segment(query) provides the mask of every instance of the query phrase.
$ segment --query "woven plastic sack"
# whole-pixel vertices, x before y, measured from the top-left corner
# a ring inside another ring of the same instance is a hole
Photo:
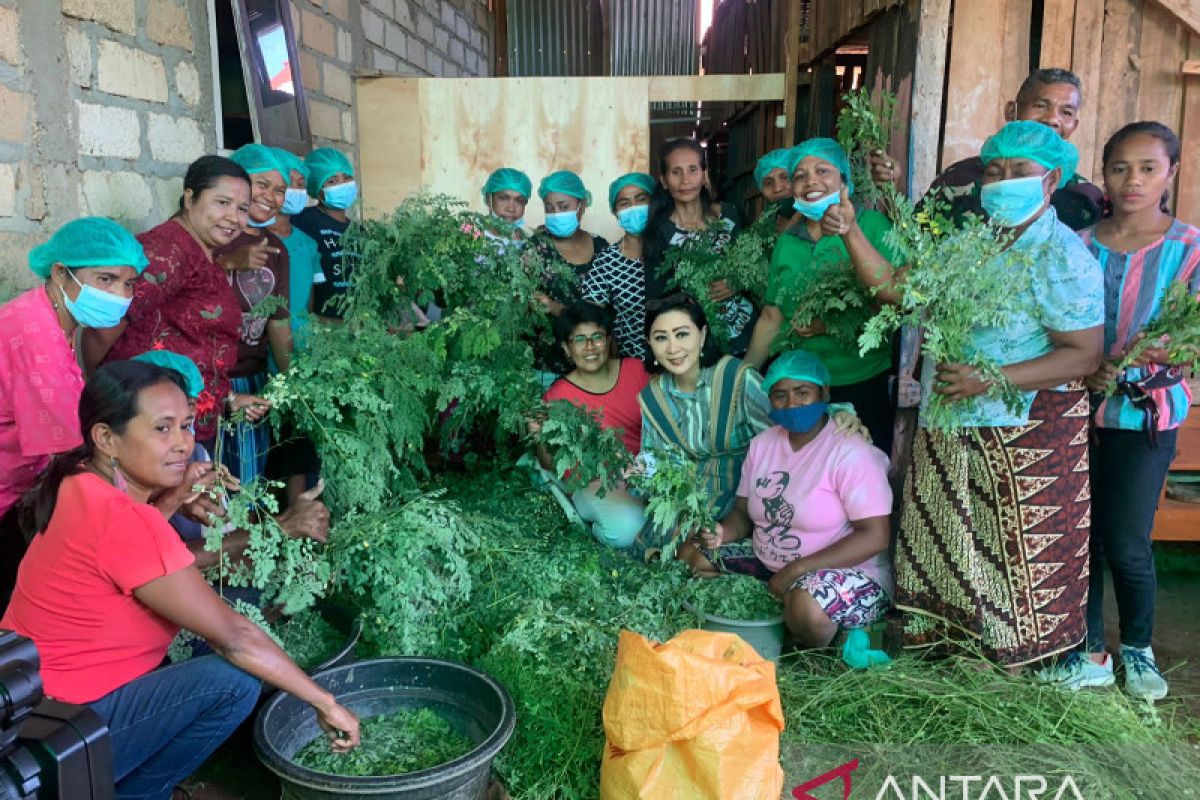
[[[784,775],[779,763],[779,735],[785,724],[775,678],[775,667],[735,634],[689,630],[660,645],[630,631],[621,632],[615,667],[603,710],[606,744],[601,769],[601,800],[707,800],[777,800],[781,795]]]

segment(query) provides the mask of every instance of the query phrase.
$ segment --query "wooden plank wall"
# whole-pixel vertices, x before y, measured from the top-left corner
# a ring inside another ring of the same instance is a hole
[[[814,58],[818,58],[866,23],[871,17],[905,0],[813,0],[810,10],[810,28],[809,51]]]

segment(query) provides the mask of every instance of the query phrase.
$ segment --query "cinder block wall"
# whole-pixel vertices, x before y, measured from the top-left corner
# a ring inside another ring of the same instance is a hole
[[[361,3],[361,22],[364,46],[356,63],[361,69],[401,75],[447,77],[488,76],[493,73],[494,14],[488,10],[488,0],[368,0]]]

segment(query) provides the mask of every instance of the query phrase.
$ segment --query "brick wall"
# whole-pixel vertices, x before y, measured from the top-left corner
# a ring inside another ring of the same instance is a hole
[[[488,8],[488,0],[366,0],[361,3],[360,16],[363,46],[355,63],[361,69],[392,74],[443,77],[485,76],[492,74],[494,31],[494,15]]]
[[[308,107],[310,124],[315,146],[330,145],[339,147],[353,156],[354,131],[353,110],[353,84],[351,73],[354,62],[355,40],[351,9],[359,6],[359,0],[292,0],[293,19],[299,52],[300,70]]]

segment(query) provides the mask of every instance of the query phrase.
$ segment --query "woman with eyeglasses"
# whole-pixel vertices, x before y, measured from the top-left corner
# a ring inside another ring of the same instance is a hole
[[[650,379],[640,359],[614,357],[613,316],[606,308],[587,302],[577,302],[566,307],[556,319],[556,332],[564,354],[574,366],[567,375],[555,381],[542,398],[547,402],[564,400],[599,413],[602,427],[619,429],[622,441],[631,454],[636,454],[640,447],[642,424],[638,396]],[[573,493],[570,500],[580,517],[591,525],[595,538],[602,543],[620,549],[629,548],[644,522],[643,503],[621,488],[610,489],[601,496],[599,480]],[[538,459],[544,469],[553,470],[553,458],[543,446],[538,452]]]

